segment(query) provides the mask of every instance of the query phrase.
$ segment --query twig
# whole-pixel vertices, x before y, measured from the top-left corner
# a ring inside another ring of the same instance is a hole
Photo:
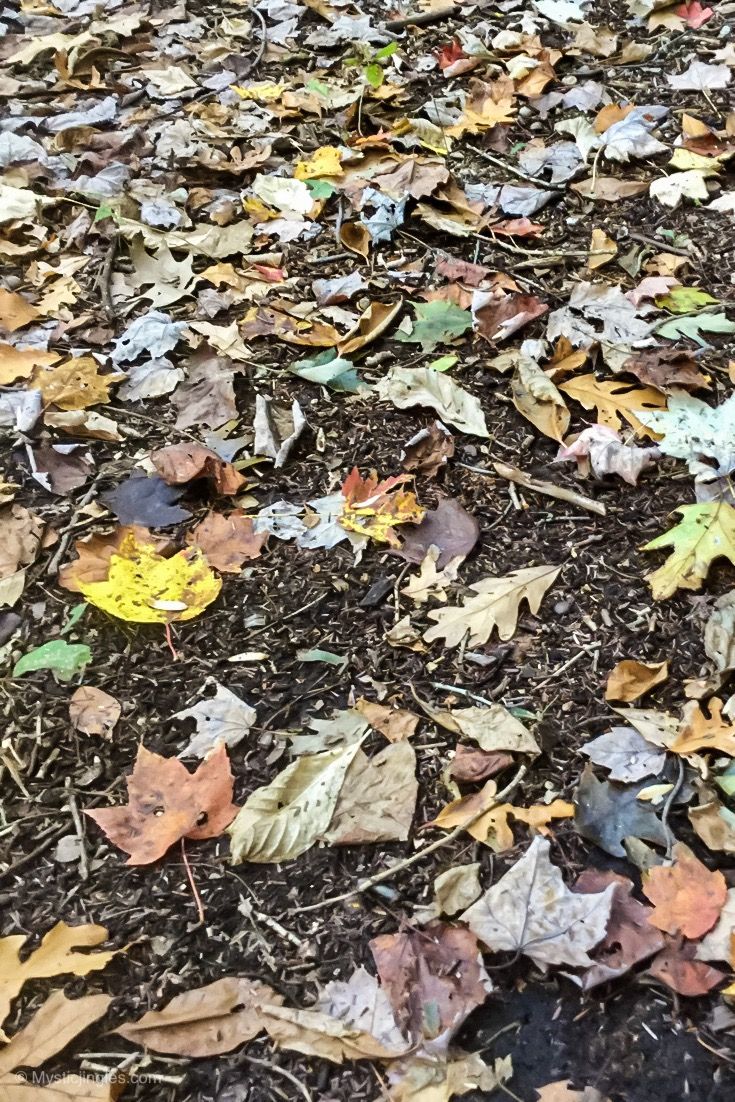
[[[205,915],[202,900],[196,885],[187,855],[185,847],[185,840],[182,836],[181,841],[181,850],[183,863],[192,892],[197,909],[199,920],[199,925],[203,926],[205,923]]]
[[[666,798],[663,808],[661,818],[662,826],[667,836],[666,858],[670,860],[674,845],[677,840],[670,827],[668,822],[670,813],[674,802],[678,795],[683,783],[685,774],[685,768],[683,758],[679,756],[678,763],[678,776],[674,785]]]
[[[262,60],[266,50],[267,44],[267,25],[264,16],[256,7],[250,9],[253,14],[255,14],[260,21],[262,33],[261,41],[259,47],[258,52],[248,71],[248,74],[253,73],[257,68]]]
[[[246,642],[252,638],[271,628],[290,620],[320,603],[326,598],[327,594],[323,593],[310,602],[296,610],[256,629],[246,637]]]
[[[466,146],[482,158],[498,167],[503,169],[510,174],[533,184],[545,190],[551,191],[557,194],[563,194],[565,189],[536,178],[511,164],[467,142]]]
[[[281,1066],[268,1061],[253,1057],[245,1054],[241,1054],[241,1058],[254,1065],[276,1072],[291,1082],[304,1098],[308,1102],[313,1102],[313,1098],[305,1084],[289,1071]]]
[[[46,574],[52,574],[57,572],[60,564],[65,555],[72,538],[74,529],[82,510],[93,498],[100,480],[104,476],[101,470],[95,478],[75,509],[68,524],[57,533],[61,536],[57,549],[46,567]]]
[[[692,259],[692,254],[689,250],[675,246],[663,240],[654,238],[644,234],[627,230],[627,236],[632,240],[658,248],[666,252]]]
[[[452,842],[483,816],[500,804],[504,802],[520,783],[528,770],[528,765],[522,765],[507,786],[497,794],[493,802],[477,811],[447,834],[421,848],[409,857],[360,882],[356,887],[340,895],[326,899],[314,904],[295,908],[292,913],[303,913],[312,912],[345,901],[363,893],[383,881],[394,878],[397,874],[414,865],[430,854]]]
[[[425,12],[410,14],[404,17],[388,21],[384,24],[386,29],[393,32],[398,32],[410,26],[423,26],[450,18],[458,14],[460,9],[458,4],[452,4],[447,7]]]
[[[555,670],[546,678],[534,686],[535,690],[545,687],[560,674],[568,669],[578,661],[586,654],[601,647],[601,643],[597,642],[596,643],[588,644],[582,647],[579,652]]]
[[[65,777],[65,788],[67,792],[67,802],[74,826],[80,845],[80,873],[82,880],[88,880],[89,876],[89,864],[86,850],[84,829],[75,796],[72,790],[72,782],[71,777]]]
[[[605,505],[579,493],[546,481],[535,480],[518,468],[501,462],[493,462],[493,466],[498,475],[529,490],[575,505],[601,516],[606,516],[606,509]],[[481,467],[476,467],[461,463],[459,465],[477,473],[490,475],[493,473]]]
[[[100,295],[106,315],[109,320],[114,320],[115,316],[115,308],[112,300],[111,285],[114,261],[117,249],[118,239],[118,234],[116,231],[111,238],[100,277]]]

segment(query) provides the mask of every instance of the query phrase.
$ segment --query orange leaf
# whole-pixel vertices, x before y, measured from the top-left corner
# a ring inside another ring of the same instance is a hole
[[[712,872],[684,845],[679,843],[673,848],[674,864],[670,866],[653,866],[643,877],[643,893],[655,905],[649,921],[658,928],[670,934],[683,934],[686,938],[696,939],[708,932],[715,924],[727,898],[727,885],[723,874],[718,871]]]
[[[353,469],[341,488],[346,502],[339,520],[340,525],[349,531],[353,531],[397,548],[401,544],[392,528],[407,523],[419,523],[423,518],[425,511],[419,504],[414,493],[397,489],[406,481],[411,480],[411,475],[394,476],[382,482],[378,481],[377,474],[374,470],[366,479],[362,478],[357,468]]]
[[[187,536],[187,542],[200,548],[213,568],[221,572],[239,573],[245,560],[258,558],[268,536],[267,532],[255,533],[253,529],[253,519],[247,516],[239,509],[226,516],[215,512],[210,513]]]
[[[609,676],[605,693],[605,699],[614,701],[631,702],[636,700],[657,685],[665,681],[668,676],[668,664],[665,660],[658,663],[646,663],[631,659],[622,661],[616,664]]]
[[[248,481],[236,470],[232,464],[222,459],[212,450],[202,445],[182,443],[165,447],[152,453],[150,457],[157,472],[169,485],[180,485],[202,477],[211,481],[217,493],[223,495],[235,495]]]
[[[204,839],[219,836],[233,819],[238,809],[232,802],[233,784],[226,747],[221,743],[192,775],[177,758],[166,758],[140,747],[133,772],[126,780],[130,802],[124,806],[86,812],[105,833],[112,843],[130,855],[127,865],[148,864],[162,857],[171,845],[183,838]]]

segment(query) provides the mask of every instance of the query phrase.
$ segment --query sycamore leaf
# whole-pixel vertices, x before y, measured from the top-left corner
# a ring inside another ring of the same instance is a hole
[[[484,415],[479,400],[461,387],[448,376],[429,368],[396,366],[378,382],[377,390],[383,400],[390,400],[399,410],[419,405],[434,409],[444,421],[469,434],[484,437],[489,437]]]
[[[92,657],[90,647],[84,644],[71,644],[62,639],[55,639],[28,652],[17,661],[13,669],[13,676],[17,677],[29,672],[40,670],[50,670],[62,681],[69,681],[89,663]]]
[[[181,551],[169,558],[164,558],[150,539],[130,531],[123,538],[117,551],[110,556],[107,578],[102,581],[80,581],[78,590],[95,606],[123,620],[139,623],[168,623],[174,620],[188,620],[200,614],[219,594],[222,582],[213,574],[202,552],[196,547]]]
[[[301,757],[280,773],[270,784],[257,789],[250,795],[229,829],[233,862],[251,861],[259,863],[275,863],[295,858],[310,848],[328,829],[349,767],[361,743],[357,741],[350,745],[320,754]]]
[[[20,993],[25,983],[32,980],[70,974],[81,976],[103,968],[116,955],[116,951],[102,951],[90,953],[77,952],[81,948],[92,948],[107,940],[108,932],[105,927],[92,924],[70,926],[61,920],[45,935],[38,947],[21,961],[20,952],[26,945],[26,934],[10,935],[0,939],[0,1023],[6,1018],[10,1010],[12,1000]]]
[[[638,435],[653,435],[639,417],[639,412],[643,410],[665,409],[667,400],[658,391],[648,387],[640,388],[620,380],[597,380],[594,373],[577,377],[561,385],[560,389],[588,410],[597,408],[597,422],[619,431],[623,418],[628,422]]]
[[[487,642],[496,626],[501,640],[510,639],[515,632],[521,601],[527,600],[531,613],[537,614],[543,597],[560,572],[561,568],[545,565],[515,571],[503,577],[489,577],[469,587],[476,595],[466,599],[461,606],[453,606],[428,612],[429,618],[438,622],[424,633],[424,638],[428,643],[438,638],[444,638],[448,647],[458,646],[464,637],[469,634],[468,646],[474,647]]]
[[[545,838],[536,837],[524,856],[474,904],[460,917],[491,951],[506,951],[524,953],[543,969],[552,964],[565,964],[584,967],[593,963],[588,953],[605,935],[613,899],[614,886],[610,884],[603,892],[583,895],[571,892],[564,884],[560,870],[549,859],[550,844]]]
[[[410,333],[396,332],[396,339],[400,341],[420,344],[423,352],[432,351],[437,345],[446,343],[464,334],[473,324],[470,312],[461,308],[454,303],[439,299],[434,301],[413,303],[416,314]]]
[[[670,395],[667,409],[640,413],[639,418],[645,426],[661,437],[657,445],[665,454],[692,462],[705,458],[715,460],[721,474],[727,474],[731,470],[735,455],[735,393],[719,405],[713,408],[703,401],[684,392],[678,390]]]
[[[139,747],[133,773],[126,778],[129,800],[128,805],[85,812],[105,833],[111,842],[129,855],[128,865],[148,864],[162,857],[173,844],[183,838],[206,839],[220,835],[236,813],[237,807],[232,803],[233,779],[225,746],[221,743],[192,775],[177,758],[166,758]]]
[[[410,475],[395,476],[380,482],[375,471],[363,479],[354,467],[341,489],[344,497],[344,508],[337,521],[345,529],[371,538],[378,542],[386,543],[396,548],[400,547],[400,542],[392,529],[397,526],[409,523],[417,524],[423,519],[425,510],[421,507],[413,493],[399,488],[402,484],[413,479]]]
[[[725,502],[713,501],[678,507],[675,511],[683,518],[675,527],[643,546],[642,550],[649,551],[667,547],[674,548],[662,567],[647,576],[654,598],[660,600],[672,596],[678,588],[698,590],[707,576],[711,563],[721,557],[727,557],[735,566],[735,507]]]

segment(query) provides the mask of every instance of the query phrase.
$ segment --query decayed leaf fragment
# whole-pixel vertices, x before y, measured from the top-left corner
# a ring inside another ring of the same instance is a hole
[[[59,921],[43,938],[38,947],[22,961],[19,955],[27,940],[26,934],[10,935],[0,939],[0,1024],[10,1012],[11,1003],[27,981],[67,974],[82,976],[105,967],[116,954],[116,950],[85,953],[76,951],[82,948],[93,948],[108,939],[108,930],[104,927],[92,924],[71,926]]]
[[[547,565],[517,570],[503,577],[489,577],[468,587],[476,594],[464,600],[462,605],[429,611],[428,617],[437,622],[423,634],[427,643],[442,637],[448,647],[458,646],[467,634],[469,647],[473,647],[487,642],[496,626],[501,640],[510,639],[515,632],[521,603],[525,598],[533,615],[537,614],[544,595],[560,573],[561,568]]]
[[[181,551],[166,559],[158,550],[160,543],[142,529],[128,529],[110,555],[107,575],[104,580],[82,580],[77,576],[76,585],[85,598],[97,607],[121,619],[139,623],[168,623],[175,620],[188,620],[200,614],[219,594],[222,583],[211,571],[204,556],[197,547]],[[74,562],[65,574],[65,579],[74,576]]]
[[[571,892],[564,884],[560,870],[550,862],[550,842],[537,836],[523,857],[473,905],[460,917],[491,951],[511,951],[525,954],[544,970],[548,965],[559,964],[587,967],[593,963],[588,953],[604,938],[611,910],[614,889],[611,884],[599,893],[581,895]]]
[[[721,871],[710,871],[683,843],[677,843],[673,850],[674,863],[670,866],[655,866],[647,871],[643,878],[643,892],[655,907],[649,921],[658,928],[670,934],[681,934],[688,938],[697,939],[713,928],[718,919],[727,899],[727,884]]]
[[[656,663],[646,663],[630,659],[618,662],[609,675],[605,693],[605,699],[626,702],[633,702],[659,684],[665,681],[668,676],[668,664],[666,660]]]
[[[345,502],[343,511],[338,520],[340,525],[347,530],[368,536],[378,542],[384,542],[396,548],[400,548],[400,541],[392,528],[409,523],[418,524],[424,516],[424,510],[419,504],[414,493],[400,489],[403,484],[413,479],[410,475],[395,476],[380,482],[375,471],[365,478],[361,477],[358,469],[354,468],[341,487]]]
[[[649,551],[667,547],[674,548],[665,563],[647,576],[654,598],[660,600],[670,597],[680,588],[698,590],[706,578],[712,561],[725,556],[735,565],[735,508],[726,502],[712,501],[678,507],[673,511],[682,517],[676,526],[643,546],[642,550]]]
[[[109,738],[121,714],[121,706],[118,700],[109,694],[94,686],[80,686],[71,697],[69,705],[70,719],[75,729],[85,734],[98,735]]]
[[[126,778],[129,801],[125,806],[86,811],[87,815],[103,830],[111,842],[129,855],[128,865],[148,864],[162,857],[173,844],[184,837],[196,840],[218,837],[232,820],[238,809],[232,802],[233,784],[226,747],[221,743],[192,775],[177,758],[166,758],[139,747],[133,773]]]

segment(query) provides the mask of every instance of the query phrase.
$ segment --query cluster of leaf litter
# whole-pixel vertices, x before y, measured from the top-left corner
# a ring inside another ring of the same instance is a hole
[[[523,602],[537,615],[563,564],[537,561],[465,584],[462,566],[479,541],[478,521],[456,500],[433,493],[455,456],[455,435],[487,441],[487,389],[463,372],[471,363],[507,382],[507,400],[583,479],[636,481],[670,457],[687,463],[695,498],[645,551],[672,550],[648,578],[656,601],[703,586],[713,559],[735,559],[733,400],[720,394],[729,377],[711,343],[735,332],[724,297],[710,293],[694,239],[666,228],[649,238],[615,232],[609,210],[624,224],[643,195],[661,224],[675,211],[728,234],[735,205],[728,183],[735,124],[725,105],[735,60],[720,14],[697,4],[651,10],[636,0],[621,30],[599,25],[590,6],[570,0],[501,3],[491,18],[472,7],[427,33],[323,1],[262,0],[252,11],[210,16],[70,2],[40,15],[20,13],[2,44],[1,94],[15,105],[0,134],[4,285],[0,291],[0,422],[12,437],[14,481],[2,483],[0,598],[20,610],[27,577],[48,554],[60,587],[116,620],[162,625],[175,658],[174,626],[201,615],[246,571],[267,567],[268,543],[278,539],[309,555],[345,544],[369,568],[375,548],[386,548],[416,567],[401,590],[414,609],[386,633],[385,644],[431,657],[439,645],[480,666],[491,638],[512,639]],[[443,779],[452,799],[426,827],[472,838],[500,855],[530,837],[530,848],[483,890],[480,862],[450,867],[436,879],[434,900],[401,929],[370,942],[375,968],[326,985],[312,1008],[290,1006],[267,984],[228,975],[119,1028],[154,1052],[212,1057],[265,1032],[275,1045],[329,1060],[372,1059],[394,1100],[428,1102],[506,1084],[512,1066],[454,1050],[452,1038],[493,989],[480,952],[527,957],[543,971],[556,966],[585,991],[640,968],[681,995],[696,996],[726,983],[735,915],[725,879],[674,838],[670,818],[685,808],[694,833],[714,855],[735,851],[732,710],[720,697],[733,663],[733,603],[726,593],[704,629],[710,672],[689,686],[682,714],[622,706],[622,723],[582,747],[588,760],[573,801],[512,802],[541,749],[532,731],[503,704],[418,701],[426,719],[458,737]],[[290,737],[291,763],[236,805],[229,759],[256,724],[256,709],[222,685],[177,715],[197,728],[178,756],[201,761],[195,770],[141,747],[128,780],[129,803],[88,812],[131,865],[161,860],[172,846],[229,833],[233,862],[290,863],[313,847],[408,841],[416,810],[415,711],[362,699]],[[298,397],[323,387],[360,419],[379,407],[407,411],[405,445],[392,473],[323,469],[322,494],[286,501],[271,488],[313,433],[319,456],[328,426],[310,422]],[[68,701],[76,731],[110,737],[121,703],[92,684],[96,657],[85,639],[80,605],[57,637],[27,650],[28,622],[16,610],[2,613],[12,676],[48,669],[62,682],[85,677]],[[578,835],[642,871],[642,903],[631,878],[589,867],[568,885],[549,855],[555,822],[573,819]],[[612,671],[607,698],[629,706],[667,675],[632,658]],[[499,462],[489,474],[604,516],[600,501]],[[61,995],[43,1006],[61,1042],[106,1011],[101,996],[75,1019]],[[625,93],[626,75],[646,62],[664,74],[667,103]],[[5,1049],[5,1075],[32,1065],[27,1045],[49,1025],[35,1017]],[[179,442],[134,453],[135,419],[170,426]],[[588,246],[577,256],[558,233],[565,218],[590,224]],[[270,80],[247,59],[254,33],[261,38]],[[559,1082],[539,1090],[544,1102],[584,1096]],[[679,33],[686,52],[668,72],[666,46]],[[44,504],[35,512],[14,499],[34,485]],[[15,935],[0,944],[17,972],[21,945]],[[370,730],[388,741],[372,758],[361,749]],[[75,500],[68,524],[60,525],[51,505]],[[340,656],[319,650],[304,659],[340,664]],[[38,1045],[38,1064],[60,1049]],[[112,1081],[89,1097],[115,1097]]]

